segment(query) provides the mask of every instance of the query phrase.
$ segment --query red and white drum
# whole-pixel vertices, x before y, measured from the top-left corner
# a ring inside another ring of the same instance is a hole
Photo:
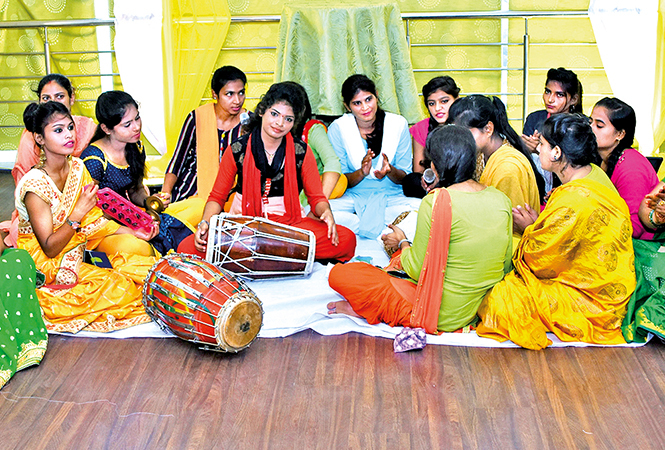
[[[259,217],[219,214],[211,218],[209,228],[206,255],[206,260],[239,276],[255,279],[300,275],[309,275],[313,268],[316,245],[316,238],[312,232]]]
[[[164,257],[150,269],[143,288],[143,301],[146,311],[161,328],[174,334],[178,337],[202,345],[202,349],[226,352],[238,352],[249,346],[258,334],[262,325],[263,313],[262,304],[255,294],[240,280],[231,274],[196,256],[180,254],[171,254]]]

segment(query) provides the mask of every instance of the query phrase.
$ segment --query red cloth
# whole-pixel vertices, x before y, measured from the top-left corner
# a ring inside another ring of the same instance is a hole
[[[336,259],[340,261],[349,261],[354,255],[356,243],[356,236],[350,229],[338,225],[337,229],[339,237],[339,246],[333,246],[330,239],[327,236],[327,225],[323,222],[319,220],[310,218],[305,218],[295,226],[303,229],[312,231],[316,238],[316,244],[315,259]],[[194,244],[194,235],[190,235],[179,244],[177,251],[179,253],[193,254],[205,258],[205,253],[197,250]]]
[[[224,151],[216,179],[208,201],[213,201],[223,206],[228,199],[229,193],[236,181],[237,167],[231,146]],[[304,191],[307,197],[312,211],[316,211],[316,205],[321,202],[328,202],[324,194],[323,194],[320,177],[314,155],[308,146],[306,152],[300,172]],[[247,159],[243,164],[243,201],[246,194],[245,189],[245,174],[244,170],[247,165]],[[285,193],[288,187],[287,175],[285,172]],[[270,217],[271,219],[282,223],[286,223],[278,218]],[[300,204],[298,203],[294,205],[300,213]],[[245,152],[249,151],[249,143],[251,139],[250,137]],[[292,182],[297,184],[297,179],[293,176]],[[293,142],[290,133],[287,139]],[[288,140],[287,142],[287,158],[288,156]],[[285,206],[287,206],[286,201],[285,197]],[[296,175],[295,170],[293,175]]]

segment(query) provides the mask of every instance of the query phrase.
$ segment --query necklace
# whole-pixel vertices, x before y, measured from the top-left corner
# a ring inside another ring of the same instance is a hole
[[[277,150],[276,150],[273,152],[272,153],[265,150],[265,153],[269,164],[271,164],[275,156]]]

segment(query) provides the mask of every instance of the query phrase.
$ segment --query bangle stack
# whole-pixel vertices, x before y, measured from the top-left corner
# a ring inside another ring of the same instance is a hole
[[[653,227],[658,228],[662,227],[665,224],[663,223],[656,223],[654,220],[654,216],[655,210],[651,210],[649,214],[649,220]]]
[[[204,219],[203,219],[198,223],[197,228],[199,228],[202,223],[204,223],[209,227],[210,225],[208,221]]]

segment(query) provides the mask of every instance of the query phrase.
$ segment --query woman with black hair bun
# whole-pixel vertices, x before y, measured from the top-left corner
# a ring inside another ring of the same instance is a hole
[[[596,103],[591,113],[591,125],[597,139],[598,151],[602,159],[601,167],[607,174],[630,209],[634,238],[650,240],[654,238],[653,225],[648,221],[643,223],[640,219],[639,214],[640,205],[644,200],[645,196],[651,192],[659,182],[656,172],[646,157],[632,147],[635,134],[636,122],[636,116],[632,107],[624,102],[616,98],[605,97]]]
[[[150,192],[143,182],[146,170],[146,156],[144,148],[140,141],[142,124],[136,101],[128,93],[121,91],[107,91],[99,96],[96,106],[96,115],[99,125],[90,145],[82,152],[81,157],[92,177],[100,188],[109,188],[139,207],[144,208]],[[123,236],[115,236],[104,240],[99,249],[106,253],[112,253],[118,249],[137,255],[150,256],[157,254],[164,254],[176,249],[180,241],[194,232],[191,223],[200,220],[201,206],[194,205],[194,211],[182,204],[170,204],[170,196],[158,192],[157,195],[166,209],[165,213],[160,214],[160,222],[154,224],[158,232],[148,243]]]
[[[19,213],[19,228],[18,247],[30,253],[36,267],[44,276],[37,293],[48,331],[75,333],[82,330],[104,332],[113,331],[151,321],[142,305],[142,284],[150,269],[156,262],[156,258],[128,254],[117,248],[107,256],[112,269],[99,267],[84,262],[84,251],[98,249],[101,241],[118,236],[129,236],[134,239],[148,240],[153,237],[153,230],[133,230],[105,218],[101,209],[96,206],[98,189],[82,161],[71,154],[76,145],[76,129],[68,109],[60,103],[48,102],[44,104],[29,104],[24,113],[24,121],[27,129],[32,132],[43,153],[40,164],[31,170],[20,180],[16,190],[16,206]]]
[[[347,261],[354,256],[356,242],[355,235],[347,228],[336,225],[330,206],[323,192],[315,159],[308,146],[293,134],[294,125],[302,122],[306,109],[301,100],[301,92],[290,81],[272,85],[257,106],[254,114],[245,128],[246,133],[224,152],[217,177],[194,236],[186,238],[178,248],[178,252],[194,254],[204,257],[209,236],[209,221],[212,216],[220,213],[235,183],[236,192],[229,213],[255,217],[266,217],[277,222],[312,231],[316,238],[315,259]],[[305,216],[299,200],[300,190],[305,192],[314,218]]]
[[[409,129],[412,136],[413,160],[411,173],[405,176],[402,182],[404,196],[422,198],[426,193],[425,187],[429,184],[422,181],[423,173],[429,167],[429,163],[424,156],[427,137],[430,132],[439,125],[446,123],[450,106],[457,100],[460,90],[453,78],[446,76],[440,76],[432,79],[422,87],[423,100],[429,112],[429,117],[417,123]]]
[[[525,348],[542,349],[552,344],[545,333],[552,332],[563,342],[580,341],[593,344],[624,344],[621,325],[626,313],[626,306],[636,286],[630,213],[625,203],[608,177],[596,164],[600,163],[596,140],[587,117],[576,114],[557,114],[546,120],[542,127],[538,152],[543,168],[556,174],[562,182],[552,193],[543,211],[519,207],[513,210],[515,227],[524,232],[513,258],[514,269],[486,295],[477,313],[482,321],[477,330],[478,335],[504,341],[508,339]]]
[[[393,326],[420,327],[432,334],[457,330],[474,322],[478,306],[489,289],[499,281],[510,268],[512,252],[512,216],[510,202],[506,196],[495,188],[482,185],[473,179],[476,165],[476,146],[472,135],[467,129],[453,125],[445,125],[432,131],[427,140],[426,155],[439,179],[437,186],[423,198],[418,214],[415,237],[412,245],[398,226],[392,226],[393,232],[386,236],[386,244],[396,251],[388,267],[384,270],[363,262],[355,262],[334,266],[329,275],[329,285],[347,300],[328,303],[328,313],[365,317],[370,324],[383,322]]]
[[[365,75],[355,74],[346,79],[342,86],[342,94],[344,105],[348,112],[331,124],[328,131],[328,136],[341,162],[342,170],[348,181],[348,188],[342,197],[330,201],[339,223],[347,226],[360,236],[371,239],[377,238],[384,228],[403,212],[418,209],[420,199],[404,197],[401,184],[404,177],[411,172],[412,159],[411,142],[406,118],[387,112],[380,108],[375,84]]]
[[[41,79],[35,91],[39,99],[39,103],[44,103],[51,101],[62,103],[70,111],[76,100],[75,90],[68,78],[63,75],[54,73],[47,75]],[[12,172],[16,184],[28,170],[39,163],[40,149],[30,131],[24,130],[17,151],[16,160]],[[95,129],[94,121],[90,117],[72,115],[78,137],[77,144],[73,151],[72,155],[78,157],[85,148]]]

